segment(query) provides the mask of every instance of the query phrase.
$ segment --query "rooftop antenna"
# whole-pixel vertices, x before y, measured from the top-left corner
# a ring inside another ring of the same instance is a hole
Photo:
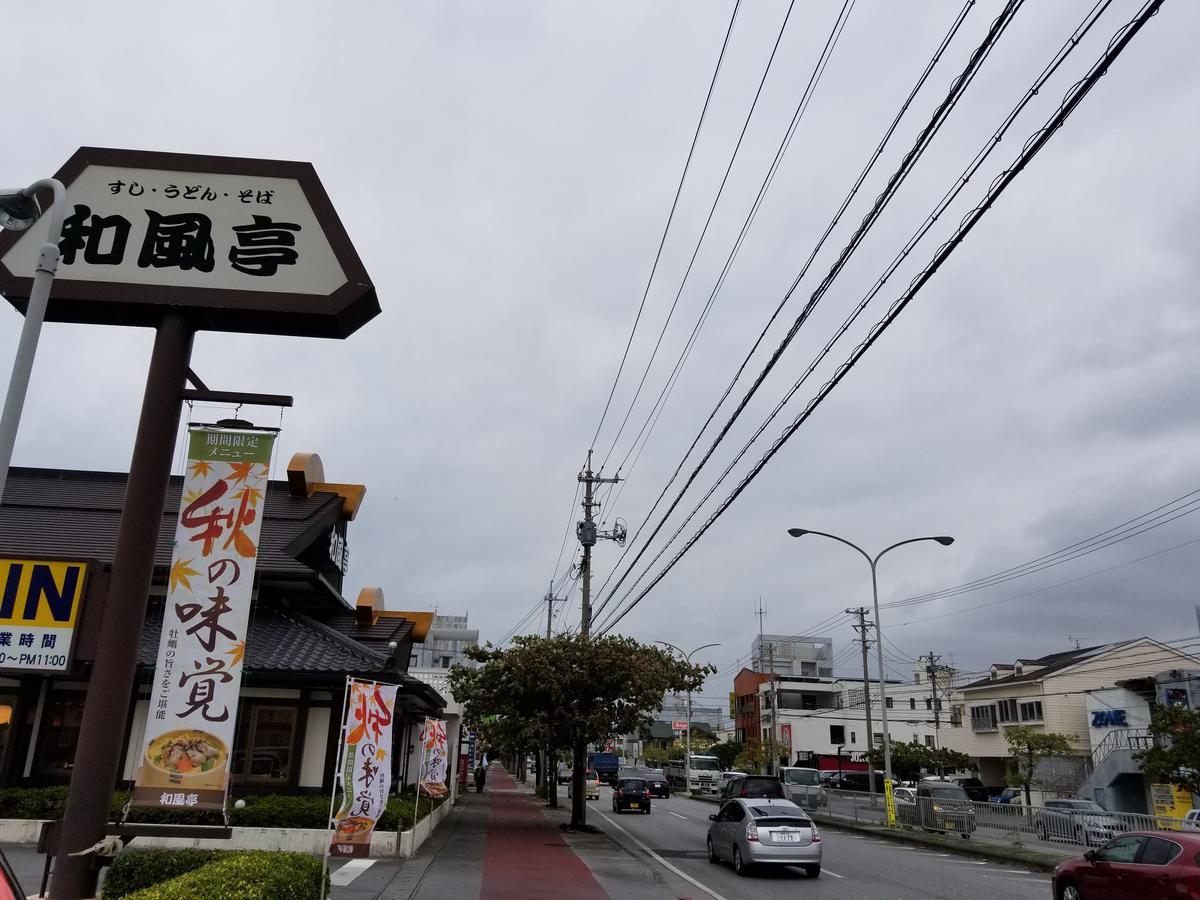
[[[1074,648],[1077,650],[1081,649],[1080,646],[1080,642],[1081,638],[1072,635],[1068,635],[1068,641],[1074,641]]]

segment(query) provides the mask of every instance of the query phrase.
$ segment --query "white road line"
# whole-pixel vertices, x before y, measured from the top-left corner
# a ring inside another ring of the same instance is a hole
[[[603,813],[598,813],[598,815],[631,840],[649,855],[663,866],[693,885],[702,890],[716,900],[727,900],[724,897],[682,871],[664,859],[640,840]]]
[[[689,818],[678,813],[671,811],[670,810],[670,814],[678,817],[682,819],[686,819]]]
[[[836,873],[830,870],[822,865],[821,873],[840,879],[844,879],[846,876]]]
[[[375,863],[375,859],[351,859],[331,875],[331,884],[341,886],[348,885],[368,868]]]

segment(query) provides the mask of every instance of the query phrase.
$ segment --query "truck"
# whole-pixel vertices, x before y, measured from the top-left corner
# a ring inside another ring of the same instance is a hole
[[[596,771],[599,781],[612,785],[616,782],[620,767],[619,759],[614,752],[601,751],[590,751],[587,758],[587,767]]]
[[[716,792],[721,788],[720,780],[721,768],[719,759],[714,756],[692,754],[690,758],[691,777],[689,782],[687,775],[687,766],[683,758],[671,761],[664,768],[664,775],[668,780],[673,790],[700,791]]]
[[[814,768],[796,767],[780,767],[779,777],[783,785],[786,798],[806,809],[816,809],[827,806],[828,796],[822,784],[819,770]]]

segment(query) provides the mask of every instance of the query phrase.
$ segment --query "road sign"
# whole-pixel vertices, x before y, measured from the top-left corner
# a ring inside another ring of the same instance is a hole
[[[344,338],[380,312],[375,290],[310,163],[206,156],[84,147],[77,151],[56,175],[67,188],[67,209],[60,244],[61,256],[46,315],[48,321],[155,326],[167,310],[190,312],[197,329]],[[30,294],[38,250],[48,237],[49,216],[44,216],[26,232],[0,232],[0,291],[22,312]]]

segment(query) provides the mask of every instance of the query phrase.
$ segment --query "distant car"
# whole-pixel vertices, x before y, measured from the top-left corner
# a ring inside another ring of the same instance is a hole
[[[754,799],[786,799],[784,787],[778,777],[769,775],[735,775],[729,779],[722,791],[721,798],[722,805],[733,798]]]
[[[913,806],[915,809],[916,799],[916,789],[912,787],[899,787],[893,789],[893,797],[894,803],[898,806],[902,804]]]
[[[1052,878],[1052,890],[1055,900],[1078,900],[1095,897],[1145,898],[1174,897],[1189,900],[1200,898],[1200,835],[1185,832],[1163,831],[1129,832],[1115,838],[1097,849],[1088,850],[1082,857],[1065,861],[1055,868]]]
[[[1035,834],[1043,840],[1065,840],[1089,846],[1105,843],[1125,830],[1120,819],[1092,800],[1068,798],[1047,800],[1042,809],[1036,811],[1033,818]]]
[[[989,797],[989,802],[1000,804],[1009,804],[1013,802],[1015,797],[1019,803],[1019,798],[1021,794],[1021,788],[1006,787],[1002,791],[995,795]]]
[[[723,791],[729,780],[733,777],[748,774],[737,770],[727,770],[720,773],[718,777],[718,785],[721,791]]]
[[[573,770],[568,767],[564,768],[559,768],[557,775],[557,782],[559,785],[570,784],[573,778]]]
[[[965,790],[969,799],[975,802],[988,802],[989,798],[989,793],[987,788],[979,778],[969,777],[967,778],[957,778],[953,779],[953,783],[957,784]]]
[[[1182,830],[1194,832],[1200,831],[1200,809],[1192,809],[1186,813],[1182,823]]]
[[[866,792],[870,790],[870,777],[868,772],[852,771],[846,771],[832,776],[829,780],[828,787],[835,790]],[[875,774],[875,792],[880,794],[884,793],[884,773],[878,770]]]
[[[706,843],[709,862],[718,863],[729,858],[738,876],[747,875],[750,867],[764,864],[798,866],[811,878],[820,877],[822,854],[821,836],[816,826],[802,808],[788,800],[736,798],[724,804],[716,815],[709,815],[710,823]]]
[[[938,833],[955,832],[967,840],[977,827],[974,807],[965,790],[959,785],[950,782],[923,780],[915,790],[915,803],[911,806],[898,804],[896,810],[897,818],[900,822]]]
[[[668,780],[661,774],[646,774],[643,778],[652,796],[666,798],[670,798],[670,786]]]
[[[647,814],[651,813],[651,793],[645,778],[623,778],[618,780],[613,791],[612,807],[614,812],[619,813],[627,809],[641,812]]]
[[[585,793],[586,799],[599,799],[600,780],[597,771],[593,769],[588,769],[585,773]]]

